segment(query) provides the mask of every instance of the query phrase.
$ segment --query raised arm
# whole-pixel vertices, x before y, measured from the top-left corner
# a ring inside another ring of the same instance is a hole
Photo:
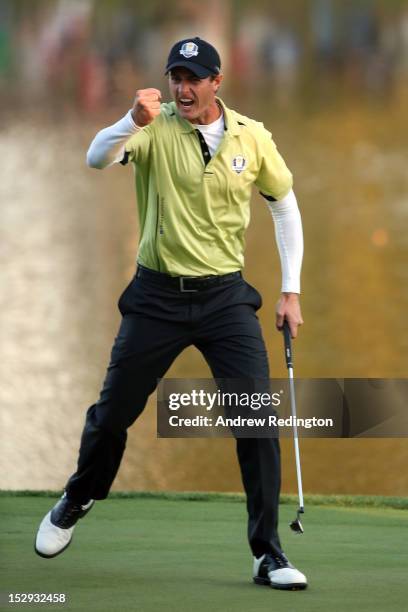
[[[90,168],[102,169],[107,167],[122,160],[125,152],[125,144],[133,134],[137,133],[141,128],[134,123],[132,116],[132,108],[124,117],[114,124],[101,130],[97,133],[90,146],[87,153],[87,163]]]
[[[93,140],[87,152],[87,163],[89,167],[100,169],[108,167],[123,160],[125,152],[125,144],[130,138],[153,120],[155,116],[160,113],[160,104],[161,92],[156,89],[150,88],[137,91],[133,106],[124,117],[114,124],[99,131]]]

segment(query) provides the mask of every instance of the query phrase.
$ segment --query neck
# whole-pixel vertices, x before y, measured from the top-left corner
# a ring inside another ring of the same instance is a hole
[[[222,111],[220,105],[215,101],[199,116],[191,120],[191,123],[196,124],[202,125],[206,125],[212,123],[218,119],[221,115]]]

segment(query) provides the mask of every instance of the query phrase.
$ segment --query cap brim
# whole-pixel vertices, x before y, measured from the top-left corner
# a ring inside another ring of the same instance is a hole
[[[216,73],[200,65],[190,61],[178,61],[170,64],[166,66],[166,70],[165,75],[174,68],[179,67],[183,67],[189,70],[193,73],[200,78],[205,78],[211,75],[215,75]]]

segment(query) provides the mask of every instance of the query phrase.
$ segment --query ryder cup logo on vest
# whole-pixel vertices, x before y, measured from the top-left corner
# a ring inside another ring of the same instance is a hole
[[[233,157],[232,164],[232,169],[238,174],[239,174],[245,169],[247,162],[245,158],[241,155],[240,155]]]
[[[193,42],[187,42],[182,45],[182,46],[179,52],[182,55],[186,58],[190,58],[198,55],[198,46]]]

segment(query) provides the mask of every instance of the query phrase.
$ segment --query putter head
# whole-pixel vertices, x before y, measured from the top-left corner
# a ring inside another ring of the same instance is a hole
[[[301,522],[299,517],[301,513],[305,513],[303,508],[299,508],[296,519],[290,523],[290,527],[293,532],[299,535],[304,533],[304,530]]]
[[[289,524],[292,531],[298,534],[303,534],[304,532],[303,526],[302,525],[299,519],[298,518]]]

